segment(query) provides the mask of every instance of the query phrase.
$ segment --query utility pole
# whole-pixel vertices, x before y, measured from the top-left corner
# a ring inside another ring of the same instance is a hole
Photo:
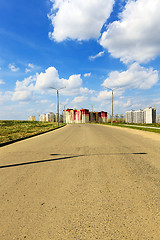
[[[64,105],[64,121],[66,124],[66,105]]]
[[[66,87],[59,88],[59,89],[52,87],[49,88],[54,89],[57,91],[57,124],[59,127],[59,90],[66,88]]]
[[[111,89],[112,88],[104,87],[112,91],[112,109],[111,122],[111,126],[113,123],[113,94],[114,90],[118,89],[119,87]]]
[[[94,105],[90,104],[92,108],[91,116],[91,120],[90,121],[92,124],[93,120],[93,106]]]
[[[59,127],[59,90],[57,90],[57,121]]]

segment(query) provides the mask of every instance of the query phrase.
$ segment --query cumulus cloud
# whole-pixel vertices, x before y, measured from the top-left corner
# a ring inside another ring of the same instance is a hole
[[[90,77],[91,76],[91,72],[90,73],[86,73],[85,72],[84,77]]]
[[[7,91],[3,93],[1,91],[0,94],[0,104],[4,104],[5,103],[6,105],[6,102],[10,101],[12,97],[13,93],[14,92],[8,91]]]
[[[67,39],[75,39],[80,41],[83,40],[87,40],[91,38],[98,39],[102,27],[105,22],[109,17],[112,11],[113,5],[116,0],[69,0],[71,1],[65,0],[51,0],[53,3],[53,7],[50,15],[48,16],[52,22],[54,30],[51,34],[50,32],[48,36],[58,42],[63,41]]]
[[[53,67],[49,67],[44,73],[37,74],[36,76],[37,80],[36,81],[35,88],[38,90],[50,89],[50,87],[53,88],[59,89],[65,87],[65,88],[60,91],[64,94],[62,95],[72,95],[79,94],[80,89],[82,85],[82,81],[81,76],[80,74],[72,75],[68,78],[70,79],[63,79],[65,78],[60,79],[59,76],[57,69]]]
[[[43,104],[50,103],[52,101],[45,99],[41,100],[36,102],[38,103],[42,103]]]
[[[67,89],[64,89],[63,93],[66,95],[70,93],[70,95],[73,95],[77,93],[78,90],[78,93],[81,86],[82,86],[82,82],[81,75],[79,74],[75,75],[71,75],[68,80],[66,79],[61,79],[63,84],[66,88]]]
[[[34,64],[29,63],[28,66],[29,68],[33,69],[35,67]]]
[[[105,52],[106,51],[102,51],[100,52],[94,56],[89,56],[89,60],[91,61],[95,60],[95,59],[103,56]]]
[[[75,103],[73,104],[78,103],[79,103],[87,101],[88,97],[82,96],[77,96],[79,97],[75,97],[72,101],[72,103]]]
[[[66,100],[60,104],[62,107],[66,108],[66,104],[67,106],[69,102],[69,98],[66,98],[68,99],[64,99]]]
[[[45,72],[38,73],[33,76],[26,78],[22,81],[17,81],[16,83],[15,92],[14,92],[12,100],[15,101],[28,101],[33,99],[33,95],[36,93],[42,93],[42,94],[55,91],[54,90],[50,88],[60,89],[61,89],[61,95],[62,94],[66,96],[71,96],[81,94],[89,94],[93,91],[87,88],[83,88],[82,85],[82,79],[80,74],[71,75],[68,79],[60,78],[57,69],[54,67],[49,67],[49,68],[44,71]]]
[[[85,87],[83,88],[82,86],[80,89],[80,93],[83,95],[87,95],[95,93],[95,90],[91,90]]]
[[[14,92],[12,99],[12,101],[31,101],[33,97],[33,95],[32,91],[24,90],[20,90],[22,91],[18,91]]]
[[[5,84],[5,83],[1,78],[0,80],[0,84]]]
[[[144,89],[148,89],[152,87],[155,83],[156,84],[159,78],[157,70],[153,70],[153,68],[146,68],[141,66],[137,63],[135,63],[130,65],[127,71],[121,71],[123,72],[115,71],[114,71],[110,73],[108,78],[106,79],[102,85],[108,87],[114,88],[115,87],[134,88]]]
[[[26,73],[31,72],[31,69],[27,68],[25,70]]]
[[[123,103],[124,108],[125,107],[127,107],[131,106],[131,100],[126,101],[128,102]]]
[[[36,65],[29,63],[27,68],[25,70],[26,73],[30,72],[36,67],[34,66]]]
[[[15,92],[14,92],[12,97],[12,101],[31,101],[33,98],[33,93],[35,88],[34,85],[35,80],[36,82],[36,77],[34,76],[29,76],[31,77],[26,78],[22,81],[17,81],[16,83]]]
[[[13,64],[9,64],[8,66],[9,68],[12,72],[16,72],[20,70],[20,69]]]
[[[111,92],[109,92],[105,90],[104,91],[100,91],[97,95],[96,97],[91,97],[91,100],[94,101],[98,101],[102,102],[111,98]]]
[[[141,63],[150,61],[160,54],[160,24],[159,26],[160,18],[159,10],[160,8],[160,0],[141,0],[133,1],[135,0],[130,0],[126,5],[122,13],[119,15],[120,19],[119,21],[115,21],[109,25],[107,30],[103,33],[101,38],[100,43],[104,48],[108,50],[113,57],[118,58],[125,63],[130,63],[128,62],[135,61]]]
[[[47,89],[51,87],[58,88],[61,86],[59,77],[58,72],[55,67],[50,67],[43,73],[42,71],[41,73],[36,75],[36,83],[35,87],[38,89]]]

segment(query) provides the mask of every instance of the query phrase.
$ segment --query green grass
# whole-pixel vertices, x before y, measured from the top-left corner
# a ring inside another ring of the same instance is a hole
[[[9,141],[14,140],[32,135],[39,133],[45,132],[53,129],[58,128],[57,123],[49,122],[30,121],[15,121],[7,120],[5,121],[1,120],[0,123],[0,143],[3,143]],[[65,125],[66,124],[60,123],[59,126]]]
[[[113,126],[123,127],[130,128],[139,130],[151,132],[160,133],[160,128],[160,124],[156,123],[152,124],[137,124],[131,123],[133,124],[121,123],[113,123],[112,127]],[[148,127],[154,127],[159,128],[159,129],[146,128]],[[111,125],[111,123],[101,123],[107,125]],[[138,127],[138,126],[142,126],[143,127]]]

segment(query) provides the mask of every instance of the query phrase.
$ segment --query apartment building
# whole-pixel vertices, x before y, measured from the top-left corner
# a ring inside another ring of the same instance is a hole
[[[44,121],[49,122],[55,122],[56,120],[55,114],[52,112],[48,112],[50,113],[40,114],[39,117],[39,121],[43,121],[44,123]]]
[[[49,122],[54,122],[55,120],[55,114],[52,112],[48,112],[50,113],[46,113],[46,121]]]
[[[40,114],[39,117],[39,121],[45,122],[46,120],[46,114]]]
[[[149,107],[151,108],[145,108],[144,111],[144,123],[156,123],[156,110],[157,109],[153,108]]]
[[[125,122],[132,123],[134,122],[134,112],[136,111],[132,110],[131,111],[127,111],[125,114]]]
[[[66,123],[81,123],[98,122],[107,122],[107,112],[102,111],[100,112],[89,112],[89,110],[87,109],[80,109],[76,110],[70,109],[66,109],[68,110],[63,110],[63,122]]]
[[[156,123],[160,123],[160,115],[156,115]]]
[[[31,121],[36,121],[36,117],[34,116],[29,116],[28,120]]]
[[[135,111],[136,110],[127,111],[125,114],[125,122],[132,123],[155,123],[156,121],[156,109],[151,107],[150,108],[146,108],[143,110],[139,109],[141,110]]]
[[[135,117],[134,122],[137,123],[144,123],[144,111],[140,109],[140,110],[134,112],[134,116],[135,114],[134,119]]]

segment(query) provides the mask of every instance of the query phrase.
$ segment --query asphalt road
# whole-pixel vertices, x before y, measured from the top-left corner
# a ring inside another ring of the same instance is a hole
[[[144,132],[137,130],[98,125],[82,124],[76,125],[68,125],[65,127],[49,133],[19,142],[0,148],[0,240],[24,239],[35,240],[70,240],[74,239],[93,240],[97,239],[104,240],[121,240],[125,239],[132,240],[160,240],[160,134]]]

